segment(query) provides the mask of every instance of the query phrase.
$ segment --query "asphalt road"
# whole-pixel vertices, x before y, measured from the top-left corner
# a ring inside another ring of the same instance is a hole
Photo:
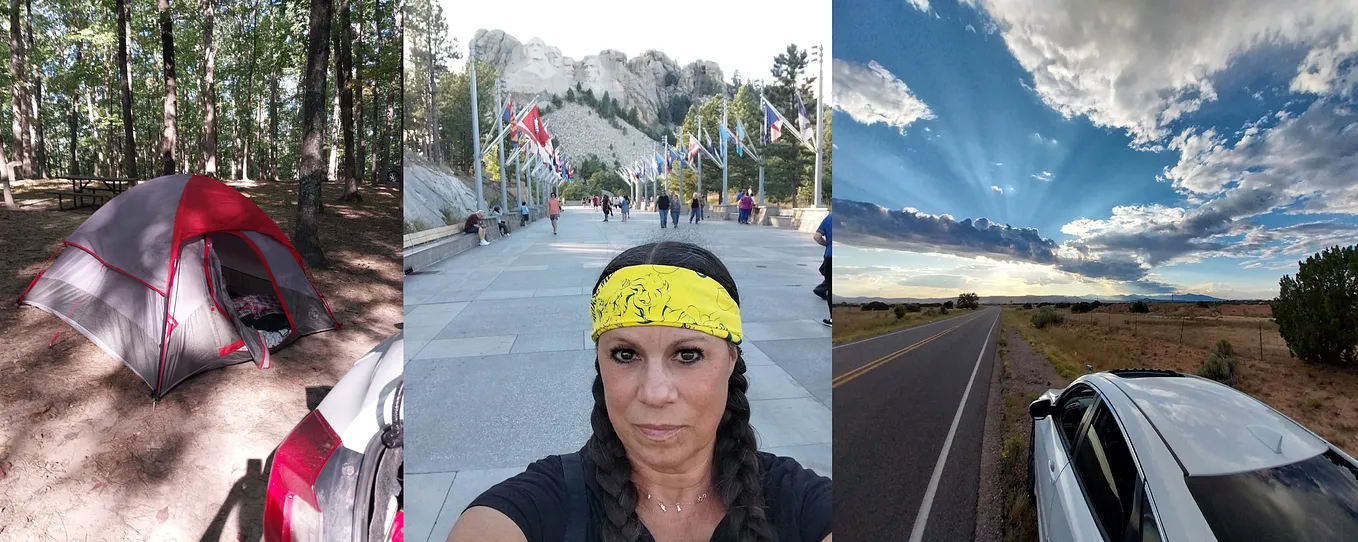
[[[1000,309],[989,308],[868,340],[836,347],[833,356],[834,429],[835,499],[835,535],[846,540],[974,541],[976,505],[989,382],[998,334]]]

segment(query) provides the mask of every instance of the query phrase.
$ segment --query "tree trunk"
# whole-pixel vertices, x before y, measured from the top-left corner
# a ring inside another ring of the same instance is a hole
[[[47,161],[47,150],[42,112],[42,101],[43,97],[42,76],[39,64],[35,58],[29,58],[29,65],[32,70],[34,86],[34,92],[31,98],[31,121],[37,144],[37,150],[34,175],[39,178],[46,178],[48,174]],[[36,48],[32,30],[32,15],[31,0],[26,0],[27,30],[28,47],[26,51],[31,54],[35,54]]]
[[[249,65],[247,72],[246,98],[244,108],[246,122],[243,132],[243,139],[241,171],[242,178],[248,180],[250,176],[250,145],[254,130],[254,120],[256,112],[253,100],[253,76],[256,70],[257,61],[258,43],[257,23],[259,7],[259,2],[256,0],[252,8],[250,29],[251,37],[251,49]]]
[[[211,177],[217,177],[218,142],[217,117],[215,91],[215,62],[217,50],[213,38],[214,13],[216,0],[204,0],[203,6],[204,14],[205,89],[204,118],[204,149],[202,159],[204,173]]]
[[[161,31],[165,84],[164,121],[163,135],[161,146],[162,175],[170,175],[176,173],[176,163],[175,150],[177,137],[176,108],[176,89],[174,49],[172,27],[172,18],[170,10],[169,0],[159,0],[159,19]]]
[[[366,170],[367,148],[371,139],[365,130],[365,108],[363,100],[364,83],[363,70],[365,62],[364,50],[362,42],[364,26],[364,5],[363,0],[356,0],[356,6],[354,10],[359,21],[353,33],[352,47],[357,48],[357,54],[350,54],[350,62],[353,66],[354,76],[355,131],[357,139],[357,152],[354,171],[356,184]],[[354,56],[358,59],[357,64],[352,63]]]
[[[429,134],[429,144],[430,148],[429,159],[436,164],[441,162],[442,151],[440,144],[437,117],[436,80],[436,58],[433,47],[433,33],[426,29],[425,33],[427,45],[426,50],[429,54],[430,61],[428,67],[426,118]],[[472,114],[479,115],[477,104],[473,104]],[[469,55],[468,62],[475,62],[475,55]],[[432,4],[429,10],[433,10]]]
[[[69,149],[69,163],[67,169],[67,175],[79,174],[77,150],[79,128],[78,124],[80,93],[80,87],[83,83],[78,85],[72,90],[72,94],[69,98],[68,119]],[[83,42],[76,43],[76,52],[73,67],[78,69],[83,59]]]
[[[16,161],[20,163],[20,170],[24,176],[30,175],[32,146],[29,108],[32,104],[28,97],[25,80],[24,61],[25,43],[19,18],[20,6],[19,0],[11,0],[9,16],[10,40],[10,73],[12,77],[12,128],[15,144]]]
[[[340,0],[337,7],[339,27],[334,34],[337,73],[336,88],[340,105],[339,135],[342,139],[343,150],[337,177],[344,186],[340,201],[361,201],[361,197],[358,193],[354,148],[354,100],[352,70],[352,53],[351,49],[352,37],[351,27],[352,23],[349,0]]]
[[[269,123],[268,178],[272,181],[278,181],[278,154],[277,145],[279,122],[279,90],[278,77],[270,77]],[[269,18],[270,54],[270,64],[271,72],[277,73],[279,69],[274,43],[276,41],[275,24],[278,13],[272,13]]]
[[[307,264],[313,267],[324,267],[328,263],[320,244],[318,228],[321,187],[326,172],[321,153],[321,148],[326,120],[326,76],[329,60],[329,43],[332,5],[330,0],[311,0],[306,71],[303,84],[305,89],[302,117],[303,132],[297,214],[294,238],[296,248]]]
[[[17,209],[17,206],[13,198],[11,186],[11,177],[12,169],[9,169],[3,141],[0,141],[0,182],[3,186],[3,198],[5,207],[12,210]]]
[[[118,59],[122,100],[122,118],[124,130],[124,176],[130,179],[129,186],[137,185],[138,171],[136,164],[137,150],[134,137],[133,98],[130,82],[131,73],[129,53],[129,40],[130,30],[129,11],[125,0],[115,0],[118,13],[118,32],[119,48]]]
[[[326,131],[326,140],[329,145],[328,176],[328,180],[332,182],[338,179],[339,142],[339,137],[335,132],[333,128],[339,125],[340,119],[340,112],[338,87],[337,91],[333,99],[332,120]]]

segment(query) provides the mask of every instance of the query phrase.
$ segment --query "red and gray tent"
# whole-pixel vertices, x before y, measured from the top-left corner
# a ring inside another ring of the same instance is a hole
[[[69,236],[18,300],[55,315],[137,373],[160,397],[189,377],[203,371],[252,360],[266,369],[270,355],[304,335],[339,328],[339,323],[312,282],[296,249],[278,226],[253,201],[218,180],[196,175],[173,175],[146,181],[110,200]],[[267,334],[245,325],[229,293],[275,297],[286,316],[287,327],[266,340]]]

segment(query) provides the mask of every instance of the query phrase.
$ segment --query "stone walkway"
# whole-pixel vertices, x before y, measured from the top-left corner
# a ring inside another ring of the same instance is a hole
[[[743,226],[731,221],[705,221],[696,227],[683,222],[678,229],[659,229],[656,213],[636,211],[628,222],[603,222],[599,210],[567,207],[560,221],[560,235],[553,236],[548,221],[538,221],[510,237],[450,258],[405,278],[405,333],[407,397],[406,539],[443,541],[460,513],[478,494],[544,456],[577,451],[590,436],[594,348],[589,336],[588,299],[599,273],[611,258],[628,247],[659,240],[681,240],[702,245],[721,257],[734,276],[741,295],[752,414],[761,449],[791,457],[827,476],[831,475],[831,330],[819,323],[826,315],[826,303],[810,291],[822,280],[818,272],[823,251],[808,234],[762,226]]]

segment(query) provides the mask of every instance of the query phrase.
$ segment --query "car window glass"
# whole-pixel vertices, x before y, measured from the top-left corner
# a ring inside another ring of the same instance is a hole
[[[1184,479],[1198,507],[1217,540],[1225,542],[1267,540],[1295,540],[1311,542],[1350,542],[1358,539],[1358,468],[1335,452],[1329,451],[1295,463],[1259,470],[1215,476],[1189,476]]]
[[[1074,445],[1079,427],[1090,405],[1094,403],[1097,397],[1095,393],[1090,387],[1080,386],[1069,391],[1061,400],[1060,405],[1056,410],[1057,420],[1060,426],[1062,435],[1068,448]]]
[[[1161,542],[1162,540],[1159,534],[1159,528],[1152,509],[1150,499],[1143,493],[1141,497],[1141,504],[1140,508],[1141,512],[1140,524],[1141,542]]]
[[[1133,507],[1132,501],[1137,473],[1128,445],[1106,403],[1100,403],[1096,408],[1093,419],[1075,455],[1074,463],[1075,473],[1096,516],[1105,533],[1120,538],[1127,524]]]

